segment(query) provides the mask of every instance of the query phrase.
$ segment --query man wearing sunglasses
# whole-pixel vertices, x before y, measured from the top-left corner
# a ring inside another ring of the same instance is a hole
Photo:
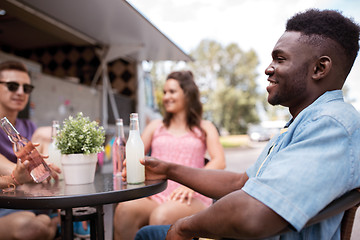
[[[31,81],[26,67],[22,63],[14,61],[7,61],[0,64],[0,118],[7,117],[19,132],[23,136],[30,140],[36,129],[35,124],[28,119],[19,119],[18,116],[19,112],[26,108],[30,94],[34,87],[31,85]],[[0,140],[2,144],[0,146],[0,152],[8,161],[2,161],[6,167],[2,167],[0,174],[7,174],[12,171],[17,160],[12,148],[12,145],[7,136],[3,131],[0,131]]]
[[[16,83],[18,82],[9,81],[11,82],[6,82],[0,81],[0,84],[6,84],[7,87],[9,91],[13,92],[17,92],[17,91],[21,85],[22,84]],[[29,84],[23,84],[22,87],[23,87],[23,91],[27,94],[30,94],[32,91],[34,87],[33,85]]]
[[[31,84],[31,80],[26,67],[22,63],[14,61],[7,61],[0,64],[0,118],[7,117],[23,137],[31,139],[36,129],[35,124],[27,119],[19,119],[18,115],[26,106],[29,100],[30,94],[35,87]],[[6,209],[0,209],[0,233],[1,239],[53,239],[56,231],[56,221],[49,218],[49,216],[43,214],[37,215],[29,211]],[[17,159],[12,149],[12,145],[4,131],[0,130],[0,175],[8,175],[10,176],[17,163]]]

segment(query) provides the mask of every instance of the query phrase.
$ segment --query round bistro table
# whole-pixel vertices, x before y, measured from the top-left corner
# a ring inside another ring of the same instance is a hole
[[[108,204],[127,201],[145,197],[161,192],[167,187],[167,180],[145,181],[145,183],[134,185],[129,185],[123,182],[120,177],[113,177],[112,174],[106,174],[96,173],[94,182],[89,184],[73,185],[66,185],[64,181],[50,181],[49,183],[31,184],[26,184],[19,186],[14,190],[0,190],[0,208],[32,210],[35,209],[60,209],[66,213],[62,217],[61,231],[62,239],[73,239],[73,212],[74,208],[85,207],[95,207],[95,225],[91,224],[91,239],[104,239],[104,234],[103,205]]]

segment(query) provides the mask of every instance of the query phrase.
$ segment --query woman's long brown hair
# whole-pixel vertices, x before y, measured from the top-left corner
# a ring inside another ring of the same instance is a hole
[[[205,133],[200,125],[201,123],[203,110],[202,105],[200,101],[200,93],[198,88],[194,81],[193,73],[190,71],[177,71],[169,74],[166,80],[172,79],[177,80],[179,84],[184,93],[185,97],[186,117],[186,123],[188,127],[191,131],[196,127],[200,129],[202,133],[205,137]],[[166,111],[164,117],[163,122],[166,127],[169,127],[173,114]]]

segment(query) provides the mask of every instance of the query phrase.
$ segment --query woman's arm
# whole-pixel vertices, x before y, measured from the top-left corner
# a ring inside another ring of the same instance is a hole
[[[205,168],[210,169],[224,169],[226,165],[225,160],[224,151],[222,145],[221,145],[218,132],[216,128],[211,122],[206,120],[202,120],[201,125],[202,129],[206,132],[206,144],[208,153],[210,157],[210,162],[206,164]]]
[[[161,124],[162,120],[161,119],[157,119],[152,121],[147,125],[142,133],[141,137],[144,144],[145,154],[146,154],[150,151],[152,139],[153,134],[157,127]]]

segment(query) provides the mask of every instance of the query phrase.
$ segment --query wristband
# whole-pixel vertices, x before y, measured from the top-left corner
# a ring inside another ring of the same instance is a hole
[[[16,179],[12,171],[11,176],[12,178],[17,185],[21,185]]]

